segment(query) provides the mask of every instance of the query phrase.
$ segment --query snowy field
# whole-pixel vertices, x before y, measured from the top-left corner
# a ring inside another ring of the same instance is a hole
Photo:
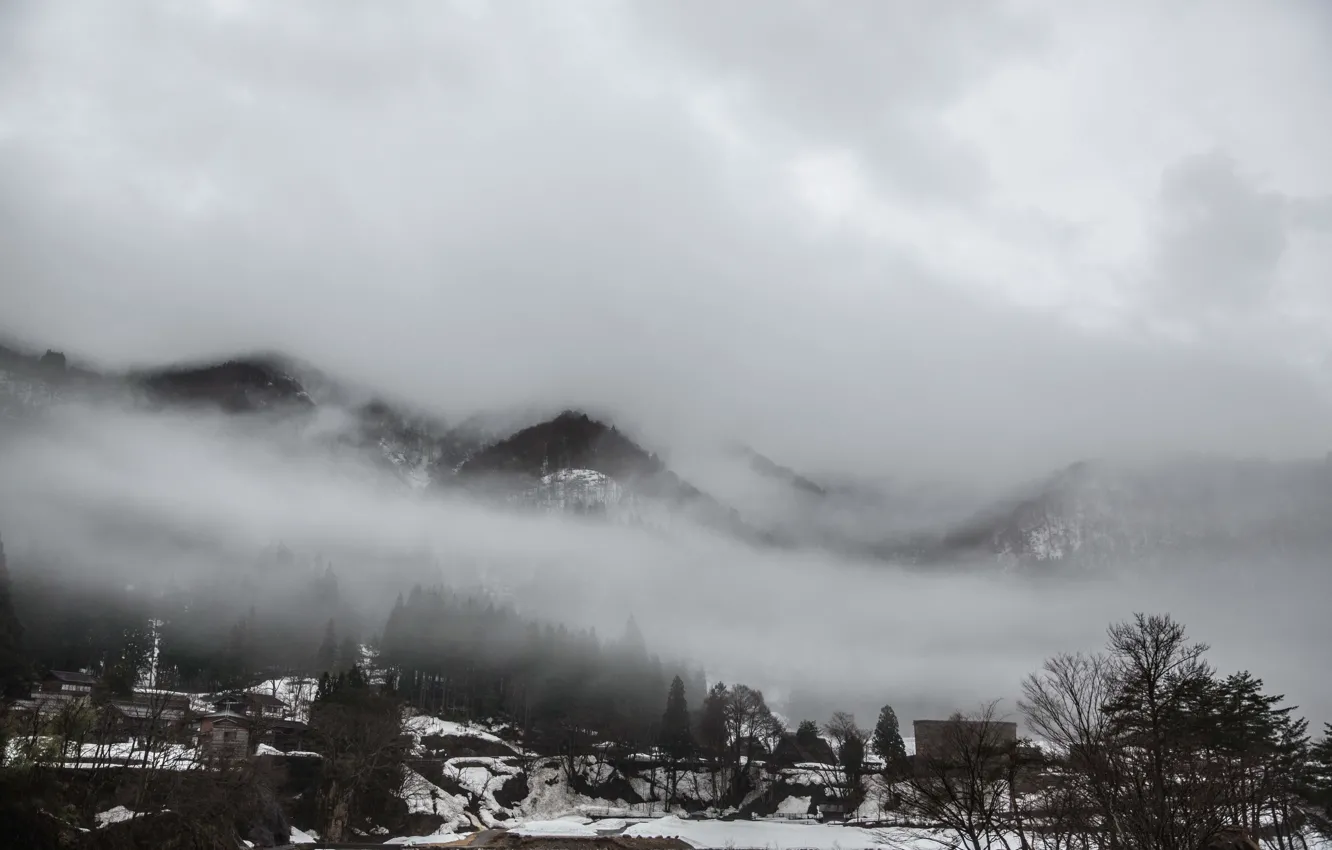
[[[914,850],[939,847],[922,831],[899,829],[870,830],[849,826],[788,823],[777,821],[753,821],[685,820],[675,816],[668,816],[624,826],[624,822],[592,821],[586,818],[571,816],[552,820],[526,822],[512,831],[520,835],[586,837],[616,833],[631,837],[654,838],[677,838],[701,850],[840,850],[877,850],[883,848]]]
[[[510,830],[517,835],[551,837],[590,837],[619,834],[631,837],[654,837],[677,838],[700,850],[882,850],[928,850],[939,846],[922,832],[901,829],[873,830],[832,825],[783,823],[779,821],[754,821],[684,820],[672,815],[627,825],[623,820],[593,820],[575,814],[554,819],[525,821]],[[438,834],[395,839],[392,843],[411,846],[447,843],[461,838],[457,834],[445,831]]]

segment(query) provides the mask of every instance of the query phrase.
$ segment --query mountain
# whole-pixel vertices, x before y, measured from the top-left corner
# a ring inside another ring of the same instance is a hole
[[[52,350],[41,355],[0,346],[0,422],[38,416],[49,406],[71,400],[118,400],[150,411],[207,407],[260,424],[245,439],[263,439],[269,420],[292,424],[296,437],[371,459],[426,495],[451,492],[522,508],[603,515],[611,520],[662,527],[681,522],[702,526],[753,545],[822,550],[846,557],[931,568],[955,565],[1071,570],[1098,569],[1121,563],[1165,564],[1182,557],[1317,555],[1332,547],[1332,462],[1306,460],[1277,463],[1211,457],[1179,458],[1146,466],[1084,461],[998,495],[894,480],[843,479],[799,473],[741,442],[694,459],[685,454],[668,464],[613,425],[572,409],[546,419],[531,411],[485,414],[455,422],[282,356],[255,356],[110,374],[79,367]]]
[[[1332,466],[1323,461],[1274,462],[1196,456],[1145,466],[1090,462],[1077,463],[995,505],[936,540],[919,546],[926,559],[992,558],[1014,565],[1093,569],[1117,563],[1166,563],[1180,557],[1257,557],[1313,555],[1319,557],[1332,545]]]
[[[779,464],[748,446],[741,444],[734,447],[733,451],[747,460],[751,469],[759,475],[779,481],[807,494],[822,497],[828,495],[828,489],[790,468]]]
[[[529,426],[477,452],[457,467],[455,482],[476,492],[542,508],[577,506],[576,511],[608,513],[636,522],[658,525],[668,524],[672,517],[681,517],[754,543],[771,544],[777,541],[772,535],[745,522],[738,512],[677,475],[658,458],[614,427],[577,411],[566,411],[551,419]]]
[[[69,394],[90,394],[112,390],[115,382],[95,372],[69,365],[63,353],[48,350],[41,356],[10,347],[0,346],[0,421],[22,419],[60,400]]]
[[[214,405],[230,412],[252,412],[277,408],[308,409],[315,405],[298,380],[285,372],[277,362],[263,359],[237,359],[219,363],[180,367],[136,373],[129,376],[130,383],[144,388],[154,400],[168,404],[197,404]]]

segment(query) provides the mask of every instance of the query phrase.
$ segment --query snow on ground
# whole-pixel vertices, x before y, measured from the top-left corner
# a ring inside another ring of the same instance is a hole
[[[462,840],[463,836],[450,832],[442,832],[423,836],[408,836],[389,839],[382,843],[386,845],[405,845],[409,846],[421,844],[431,845],[448,844]]]
[[[102,828],[112,824],[132,819],[138,815],[124,806],[118,805],[104,812],[96,814],[94,818],[97,828]]]
[[[918,842],[922,850],[929,846],[937,849],[922,833],[899,830],[868,830],[855,827],[818,824],[799,824],[763,821],[686,821],[674,816],[668,816],[650,822],[633,825],[625,830],[624,836],[678,838],[697,848],[726,848],[730,850],[832,850],[873,850],[886,847],[914,846]]]
[[[509,831],[517,835],[530,836],[589,837],[598,836],[598,831],[587,817],[571,816],[552,820],[529,821]]]
[[[466,827],[472,825],[466,813],[468,801],[465,797],[448,793],[415,771],[407,768],[400,795],[407,805],[409,812],[413,814],[432,814],[446,819],[445,826]]]
[[[422,738],[430,736],[453,736],[474,738],[501,745],[516,753],[518,752],[514,746],[495,735],[479,727],[422,715],[408,717],[404,722],[404,731],[413,736],[418,746]]]
[[[808,797],[797,797],[793,796],[787,798],[780,803],[777,808],[776,813],[780,815],[803,815],[808,814],[812,798]]]
[[[249,689],[251,693],[271,695],[281,700],[287,705],[287,718],[308,723],[310,705],[314,698],[318,688],[318,679],[293,676],[267,680]]]
[[[64,767],[84,767],[114,764],[168,770],[189,770],[202,767],[196,760],[196,750],[182,745],[171,744],[150,749],[142,748],[136,740],[122,743],[71,745],[65,755]]]
[[[298,750],[283,751],[264,743],[260,743],[256,748],[255,755],[262,756],[278,756],[308,758],[323,758],[321,754],[315,752]]]
[[[289,842],[292,844],[314,844],[316,840],[314,836],[295,827],[290,827],[289,834]]]

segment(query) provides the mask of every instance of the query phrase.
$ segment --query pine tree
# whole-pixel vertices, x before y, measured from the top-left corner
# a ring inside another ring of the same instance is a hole
[[[327,623],[324,636],[316,656],[316,669],[323,672],[328,672],[336,669],[338,660],[338,645],[334,620],[330,619]]]
[[[884,760],[886,769],[891,773],[898,773],[907,763],[907,755],[898,720],[894,710],[890,705],[885,705],[881,710],[873,735],[873,750]]]
[[[690,719],[683,680],[677,675],[673,680],[669,689],[665,711],[662,718],[659,745],[665,754],[674,761],[683,760],[693,753],[694,741],[690,726]]]
[[[1332,840],[1332,722],[1324,725],[1324,736],[1309,749],[1309,757],[1305,773],[1305,780],[1301,795],[1310,824],[1316,830],[1326,839]]]
[[[724,683],[718,682],[710,690],[703,703],[703,707],[699,720],[698,743],[709,756],[716,758],[724,753],[728,740],[726,709],[728,690]]]
[[[351,636],[349,635],[343,638],[339,646],[337,664],[339,668],[348,668],[359,664],[362,662],[360,644]]]
[[[13,608],[11,584],[2,541],[0,541],[0,699],[8,700],[27,696],[31,680],[31,669],[23,652],[23,628]]]
[[[683,679],[677,675],[673,679],[668,693],[666,707],[662,718],[659,745],[667,759],[667,787],[666,807],[669,812],[676,796],[679,776],[679,763],[694,752],[694,742],[690,724],[690,718]]]

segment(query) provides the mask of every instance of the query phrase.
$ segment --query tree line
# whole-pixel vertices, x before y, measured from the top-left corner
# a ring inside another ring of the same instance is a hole
[[[229,614],[205,613],[206,599],[183,591],[109,599],[81,620],[69,593],[30,593],[18,604],[0,547],[0,685],[8,701],[25,693],[39,667],[93,668],[118,687],[133,686],[150,663],[164,682],[216,687],[249,684],[278,670],[321,678],[311,715],[310,746],[325,756],[318,796],[321,827],[330,840],[400,786],[407,749],[399,726],[403,709],[506,727],[525,753],[560,759],[574,788],[587,790],[589,761],[617,762],[627,773],[645,761],[666,771],[659,798],[670,808],[680,797],[679,779],[688,772],[710,776],[717,807],[737,806],[772,778],[760,766],[779,757],[825,765],[828,786],[854,812],[877,787],[897,817],[931,831],[944,845],[965,850],[1200,850],[1234,827],[1260,837],[1277,850],[1307,850],[1308,835],[1332,835],[1332,726],[1314,735],[1285,699],[1247,671],[1221,674],[1207,661],[1207,650],[1169,616],[1139,615],[1109,628],[1103,653],[1055,655],[1023,682],[1019,710],[1031,739],[1012,736],[995,703],[954,717],[934,749],[908,754],[895,713],[886,705],[872,731],[840,712],[821,725],[805,719],[792,731],[777,718],[760,690],[742,683],[708,682],[702,670],[652,654],[632,617],[613,639],[524,617],[511,607],[444,588],[415,588],[392,607],[379,633],[373,673],[364,666],[361,619],[346,613],[331,567],[311,576],[309,599],[316,615],[283,620],[277,611],[250,610],[228,624]],[[70,720],[67,737],[86,733]]]
[[[1057,654],[1024,680],[1019,710],[1035,739],[1009,739],[995,703],[988,704],[947,726],[942,747],[927,758],[918,753],[900,784],[900,810],[905,816],[934,828],[948,846],[969,850],[1030,850],[1086,850],[1092,846],[1123,850],[1200,850],[1251,836],[1278,850],[1307,850],[1310,836],[1332,837],[1332,723],[1316,741],[1293,707],[1247,671],[1222,675],[1206,659],[1207,645],[1189,641],[1184,626],[1167,615],[1139,615],[1110,627],[1105,651],[1096,654]]]

